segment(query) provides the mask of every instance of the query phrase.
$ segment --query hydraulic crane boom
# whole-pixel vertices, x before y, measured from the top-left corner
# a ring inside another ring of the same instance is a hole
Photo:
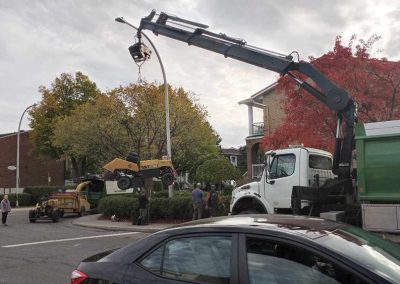
[[[297,82],[301,87],[328,107],[337,112],[337,126],[333,167],[333,172],[341,178],[346,178],[350,177],[350,171],[354,138],[354,126],[356,118],[356,106],[351,96],[344,90],[338,87],[310,64],[306,62],[295,62],[290,54],[287,56],[246,45],[245,41],[227,36],[224,34],[217,34],[206,30],[208,26],[183,19],[163,13],[157,15],[154,10],[146,17],[142,18],[139,26],[138,35],[140,39],[141,30],[149,30],[157,35],[161,35],[221,54],[228,57],[253,65],[273,71],[282,75],[287,75]],[[317,88],[295,76],[291,71],[296,71],[303,74],[314,82],[318,88]],[[346,126],[342,136],[341,128],[343,120]]]

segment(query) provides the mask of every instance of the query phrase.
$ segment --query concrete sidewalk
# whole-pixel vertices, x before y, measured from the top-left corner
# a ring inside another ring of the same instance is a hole
[[[109,219],[102,219],[103,214],[95,214],[81,217],[73,220],[72,224],[85,227],[97,228],[102,229],[116,231],[128,231],[149,233],[153,233],[165,229],[174,225],[175,224],[163,223],[151,223],[148,225],[134,225],[130,222],[125,221],[113,222]]]

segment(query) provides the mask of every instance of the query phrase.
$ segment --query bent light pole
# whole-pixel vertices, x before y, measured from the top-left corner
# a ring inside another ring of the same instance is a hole
[[[36,104],[32,104],[25,109],[20,118],[17,135],[17,147],[16,166],[16,207],[19,207],[19,198],[18,198],[20,182],[19,169],[19,158],[20,140],[20,129],[22,120],[27,110],[35,106],[36,106]]]
[[[155,52],[157,57],[160,64],[164,82],[164,92],[165,102],[166,124],[166,136],[167,155],[169,160],[172,160],[171,149],[170,126],[169,107],[168,90],[168,86],[164,67],[160,56],[156,48],[148,36],[142,32],[137,36],[139,36],[143,35],[150,44]],[[137,31],[138,31],[138,28],[133,25],[122,18],[124,17],[119,17],[115,19],[115,21],[126,24],[131,27]],[[169,197],[171,198],[173,194],[172,190],[172,186],[168,186]],[[139,58],[139,60],[144,60],[147,58]],[[136,61],[136,58],[133,59]],[[131,47],[130,50],[131,52]]]

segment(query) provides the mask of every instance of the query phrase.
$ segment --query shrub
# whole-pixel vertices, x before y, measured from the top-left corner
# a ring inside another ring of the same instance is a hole
[[[35,204],[40,201],[41,197],[42,197],[60,189],[60,187],[50,186],[37,186],[33,187],[26,187],[23,192],[31,195],[31,204]]]
[[[154,181],[154,191],[163,191],[164,188],[163,185],[161,181]],[[168,189],[168,187],[167,187],[164,189]]]
[[[99,213],[103,214],[106,216],[111,216],[114,214],[121,218],[129,218],[134,211],[138,211],[138,203],[137,198],[132,197],[128,197],[125,195],[114,195],[112,196],[108,196],[101,199],[98,206]]]
[[[190,220],[192,217],[193,209],[191,196],[180,196],[177,194],[172,198],[152,198],[150,204],[150,219],[164,219],[169,220],[173,219],[178,220]],[[107,216],[115,214],[120,218],[128,219],[132,218],[136,220],[138,216],[138,199],[135,197],[129,196],[125,195],[120,195],[108,196],[101,199],[99,205],[99,212]],[[222,196],[222,200],[225,205],[225,208],[219,205],[217,209],[217,215],[221,216],[228,214],[230,202],[230,196]]]
[[[178,191],[174,191],[174,197],[191,197],[191,190],[180,190]]]
[[[152,197],[155,198],[166,198],[170,197],[167,195],[169,194],[168,191],[155,191],[154,193],[153,191]]]
[[[231,196],[232,194],[233,188],[234,187],[230,185],[227,185],[223,186],[223,187],[221,191],[221,195],[226,196]]]
[[[18,194],[19,206],[27,206],[32,205],[31,200],[31,195],[26,193],[20,193]],[[8,194],[8,196],[11,206],[16,206],[16,194]],[[0,195],[0,200],[3,199],[3,195]]]
[[[230,205],[231,196],[225,195],[226,196],[221,196],[222,202],[225,206],[226,207],[219,205],[217,209],[217,215],[220,216],[228,215],[229,211]]]

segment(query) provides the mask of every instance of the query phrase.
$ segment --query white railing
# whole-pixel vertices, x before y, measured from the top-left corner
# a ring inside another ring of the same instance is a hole
[[[264,123],[260,122],[256,123],[253,123],[252,126],[252,136],[263,136],[264,134]]]

